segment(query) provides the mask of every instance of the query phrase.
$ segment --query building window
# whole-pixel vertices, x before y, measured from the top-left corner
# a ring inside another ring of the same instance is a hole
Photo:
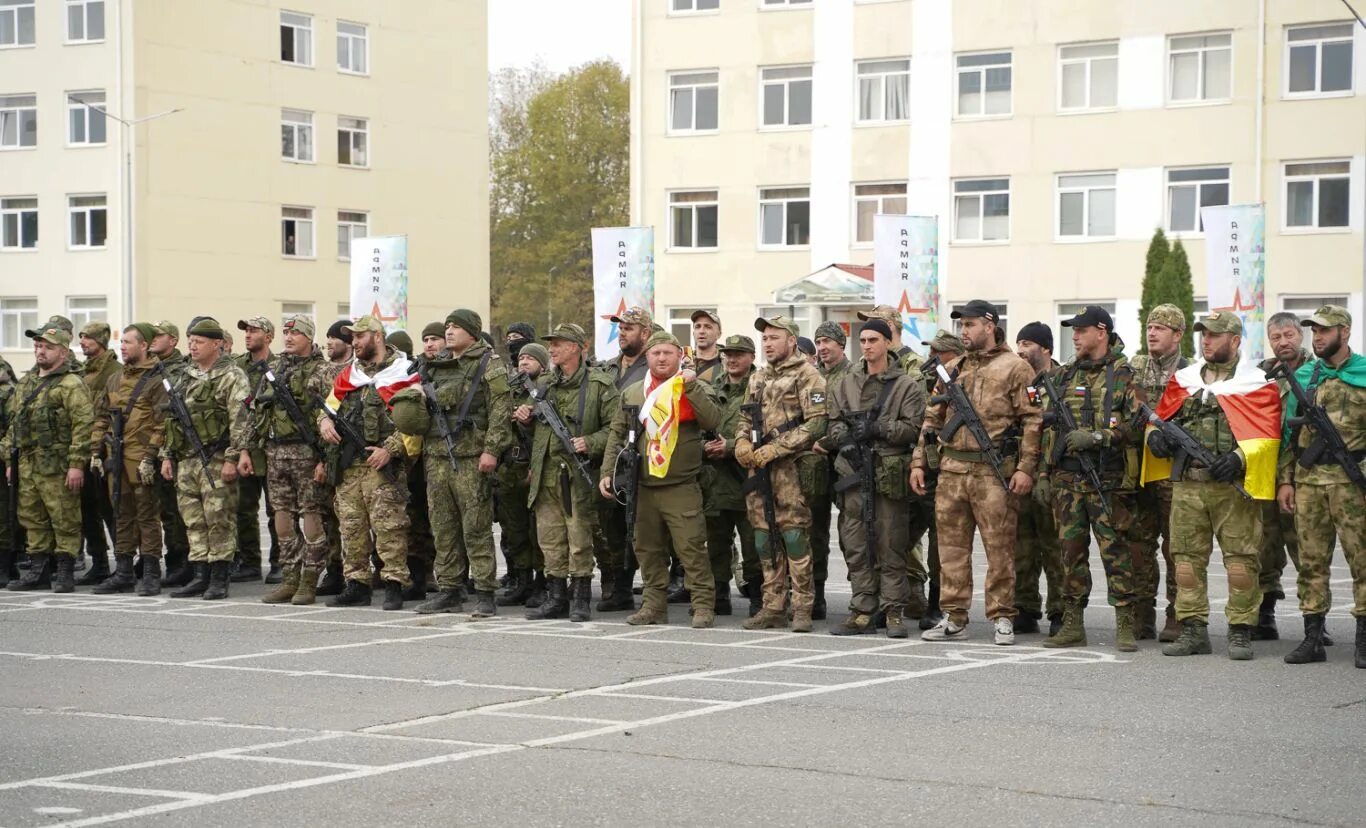
[[[282,207],[282,253],[285,257],[312,258],[315,256],[313,211],[310,207]]]
[[[1230,33],[1176,36],[1169,39],[1169,101],[1179,103],[1202,102],[1228,100],[1231,96],[1231,70],[1232,46]]]
[[[1301,317],[1302,319],[1314,314],[1322,305],[1331,304],[1345,307],[1349,306],[1349,297],[1344,295],[1281,295],[1281,310],[1294,313]]]
[[[716,249],[718,245],[718,213],[717,190],[670,192],[670,247],[676,249]]]
[[[1286,32],[1285,59],[1286,95],[1292,97],[1347,94],[1353,90],[1353,23],[1344,23],[1288,28]]]
[[[340,260],[349,261],[351,257],[350,253],[352,240],[368,237],[368,213],[356,211],[338,211],[337,218],[337,255]]]
[[[36,197],[9,197],[0,199],[0,249],[10,251],[35,249],[38,241],[38,201]]]
[[[107,121],[105,113],[105,104],[106,96],[103,90],[97,91],[75,92],[67,94],[69,121],[68,145],[104,145],[107,140]]]
[[[907,210],[907,187],[905,183],[875,183],[871,184],[855,184],[854,189],[855,243],[872,243],[874,239],[874,216],[878,214],[888,214],[905,215]]]
[[[72,322],[75,330],[79,331],[87,324],[98,321],[108,321],[108,309],[107,296],[88,296],[86,297],[68,297],[66,315]]]
[[[338,121],[338,163],[343,166],[368,167],[368,119],[339,116]]]
[[[311,321],[315,321],[315,305],[311,302],[297,302],[283,301],[281,304],[281,318],[280,325],[282,329],[286,320],[293,316],[303,316]]]
[[[1071,329],[1062,326],[1060,322],[1073,318],[1084,311],[1088,304],[1101,307],[1113,316],[1116,312],[1116,303],[1112,301],[1094,301],[1090,302],[1080,302],[1058,303],[1057,308],[1057,315],[1055,320],[1054,333],[1055,350],[1054,358],[1064,364],[1073,359],[1076,353],[1071,336]],[[1092,402],[1098,410],[1104,402],[1098,399]]]
[[[720,0],[671,0],[670,9],[672,13],[681,14],[693,12],[700,12],[715,11],[719,10],[719,6]]]
[[[781,315],[791,320],[797,325],[801,335],[810,336],[821,320],[813,316],[822,309],[809,304],[796,305],[759,306],[758,315],[766,319]],[[756,345],[760,344],[758,335],[755,335]],[[758,356],[762,357],[762,349],[760,345]],[[857,349],[857,342],[853,345]]]
[[[680,342],[693,344],[692,333],[692,315],[700,310],[715,314],[717,310],[715,306],[703,308],[694,307],[688,308],[670,308],[668,312],[668,321],[667,330],[675,336]]]
[[[33,45],[35,41],[35,0],[0,0],[0,48]]]
[[[858,84],[858,122],[863,123],[885,123],[905,121],[909,119],[909,59],[866,61],[857,64],[856,69]]]
[[[810,232],[810,187],[792,187],[788,188],[769,188],[760,190],[760,209],[761,247],[795,247],[809,244]]]
[[[36,298],[0,298],[0,349],[9,350],[22,350],[27,343],[23,331],[37,329],[38,319],[38,302]]]
[[[814,0],[762,0],[762,8],[802,7],[810,6]]]
[[[281,116],[282,120],[282,160],[312,163],[314,159],[313,116],[311,112],[283,108]]]
[[[1285,185],[1285,227],[1290,228],[1346,228],[1349,224],[1350,182],[1350,160],[1288,163],[1284,167]]]
[[[984,179],[964,179],[954,181],[954,240],[961,242],[1005,241],[1009,239],[1010,221],[1010,178],[988,178]]]
[[[1058,236],[1064,238],[1109,238],[1115,236],[1116,216],[1116,173],[1059,174],[1057,181],[1058,193]]]
[[[67,20],[67,43],[90,42],[99,42],[105,40],[105,24],[104,20],[105,6],[104,0],[66,0]]]
[[[10,149],[36,146],[37,119],[36,95],[0,95],[0,149]]]
[[[311,67],[313,63],[312,16],[303,14],[283,11],[280,14],[280,53],[282,62]]]
[[[107,216],[106,195],[69,196],[69,247],[73,249],[96,249],[105,247],[107,234]]]
[[[337,67],[340,72],[356,74],[369,74],[368,58],[368,30],[364,24],[337,21]]]
[[[669,76],[670,96],[669,107],[670,115],[669,128],[672,133],[715,131],[718,127],[719,72],[715,71],[673,73]]]
[[[956,59],[957,71],[957,115],[964,118],[1004,115],[1010,114],[1012,107],[1012,52],[1001,52],[958,55]]]
[[[1008,332],[1007,321],[1008,323],[1008,303],[1001,301],[996,301],[988,300],[995,306],[999,314],[999,318],[996,323],[998,327],[1004,332]],[[962,319],[952,319],[953,331],[955,335],[961,335],[962,331]],[[950,312],[960,311],[966,306],[967,302],[959,302],[950,304]],[[1009,341],[1009,335],[1007,334],[1007,341]]]
[[[1118,44],[1114,42],[1063,46],[1059,50],[1060,67],[1059,108],[1063,110],[1085,110],[1113,108],[1117,106],[1118,66]]]
[[[812,97],[813,93],[812,66],[801,66],[763,68],[761,73],[762,124],[766,127],[801,126],[810,125],[812,120]]]
[[[1203,232],[1201,207],[1229,205],[1229,166],[1198,168],[1172,169],[1167,171],[1167,230],[1172,233],[1190,233]]]
[[[336,320],[351,319],[351,306],[349,301],[337,303]]]

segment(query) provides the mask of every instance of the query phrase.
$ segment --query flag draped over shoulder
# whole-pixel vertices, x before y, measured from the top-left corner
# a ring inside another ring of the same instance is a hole
[[[335,408],[350,392],[373,384],[386,405],[390,404],[392,397],[400,391],[421,381],[420,374],[409,373],[412,361],[399,354],[391,364],[385,367],[373,376],[366,374],[361,368],[358,362],[354,361],[337,375],[327,404]]]
[[[695,415],[691,406],[683,395],[683,379],[681,375],[676,375],[649,389],[650,377],[644,381],[648,390],[639,416],[647,436],[646,456],[648,472],[652,477],[663,478],[667,475],[674,450],[677,445],[680,425],[683,421],[693,419]]]
[[[1281,437],[1282,412],[1278,387],[1253,363],[1242,359],[1230,379],[1206,383],[1200,373],[1206,362],[1201,360],[1176,372],[1171,378],[1155,413],[1165,421],[1176,414],[1187,399],[1196,394],[1214,395],[1229,422],[1230,430],[1246,458],[1246,471],[1243,486],[1257,500],[1273,500],[1275,495],[1276,467]],[[1153,456],[1145,444],[1142,483],[1170,478],[1171,460]]]
[[[1326,362],[1319,360],[1310,360],[1296,371],[1295,375],[1300,384],[1312,395],[1315,387],[1327,379],[1337,379],[1348,385],[1359,388],[1366,388],[1366,356],[1353,352],[1344,363],[1337,368],[1333,368]],[[1289,421],[1298,415],[1298,401],[1292,393],[1286,399],[1284,420],[1285,424],[1282,439],[1289,442]]]

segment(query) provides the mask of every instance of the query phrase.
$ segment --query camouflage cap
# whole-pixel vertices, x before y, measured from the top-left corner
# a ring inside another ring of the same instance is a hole
[[[312,340],[316,333],[316,327],[314,322],[309,316],[301,314],[294,314],[285,318],[282,328],[286,333],[293,331],[299,334],[303,335]]]
[[[544,341],[563,340],[572,342],[580,346],[585,346],[587,342],[587,334],[582,327],[574,323],[560,323],[548,334],[540,338]]]
[[[696,323],[699,318],[708,318],[719,327],[721,323],[719,316],[716,312],[706,309],[700,309],[693,312],[690,317],[691,322]]]
[[[52,315],[43,327],[54,326],[60,328],[70,335],[74,335],[74,323],[68,318],[61,315]]]
[[[1241,319],[1236,314],[1229,311],[1214,311],[1197,321],[1194,326],[1194,330],[1198,332],[1205,332],[1218,334],[1223,333],[1241,334],[1243,331]]]
[[[193,336],[198,336],[211,339],[222,340],[224,337],[224,331],[220,324],[215,320],[209,317],[202,317],[187,329],[187,334]]]
[[[1301,322],[1303,326],[1337,327],[1342,326],[1350,326],[1352,322],[1351,314],[1345,307],[1337,305],[1324,305],[1317,309],[1312,315]]]
[[[952,353],[961,354],[965,352],[965,347],[961,339],[948,330],[940,329],[936,333],[933,339],[922,341],[922,345],[926,346],[933,351],[944,353]]]
[[[154,324],[157,335],[168,335],[178,340],[180,336],[179,327],[169,320],[162,320]]]
[[[817,327],[814,334],[814,339],[828,338],[836,342],[842,346],[847,343],[847,337],[842,328],[838,323],[831,321],[826,321]]]
[[[744,335],[735,334],[727,337],[719,349],[722,353],[729,352],[746,352],[752,354],[756,353],[756,348],[752,338]]]
[[[36,330],[25,330],[25,336],[36,341],[44,341],[51,344],[69,348],[71,343],[71,334],[60,326],[49,323]]]
[[[671,345],[681,350],[683,347],[677,338],[667,331],[660,330],[651,334],[645,344],[645,350],[648,351],[654,347],[661,345]]]
[[[371,315],[366,315],[359,318],[350,324],[342,326],[342,330],[347,333],[352,334],[367,332],[376,332],[382,334],[386,333],[383,323],[377,318]]]
[[[643,307],[636,306],[630,308],[619,314],[614,314],[607,317],[610,321],[620,324],[631,324],[645,326],[652,326],[653,322],[652,314]]]
[[[1184,312],[1174,304],[1165,303],[1152,308],[1147,316],[1146,324],[1158,324],[1176,331],[1184,331],[1186,327],[1186,318]]]
[[[756,330],[761,333],[770,327],[776,327],[784,330],[795,337],[800,335],[798,326],[795,322],[781,315],[768,318],[760,317],[756,319],[754,325]]]
[[[263,316],[259,316],[237,321],[236,327],[240,330],[245,331],[251,328],[256,328],[272,335],[276,331],[273,322],[269,319]]]
[[[83,338],[88,338],[96,342],[102,347],[107,347],[111,334],[111,330],[109,324],[103,321],[94,321],[87,324],[81,329],[80,336]]]
[[[895,308],[889,305],[878,305],[867,311],[861,311],[857,312],[857,317],[862,321],[866,321],[870,319],[880,319],[887,322],[891,326],[898,327],[901,321],[900,314]]]

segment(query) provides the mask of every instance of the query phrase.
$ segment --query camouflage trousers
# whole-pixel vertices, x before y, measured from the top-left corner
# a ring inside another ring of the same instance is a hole
[[[713,579],[716,583],[729,582],[731,578],[734,541],[738,532],[744,580],[746,584],[758,584],[762,582],[762,570],[754,545],[754,531],[744,510],[721,509],[706,516],[707,547]]]
[[[832,513],[835,501],[831,486],[831,467],[828,456],[812,453],[803,455],[797,459],[798,476],[803,498],[810,510],[811,520],[809,531],[814,583],[823,584],[827,579],[831,542]],[[843,551],[843,540],[837,536],[836,540],[840,543]]]
[[[593,555],[596,559],[598,567],[604,572],[622,570],[625,565],[623,558],[625,554],[625,510],[623,505],[613,500],[598,498],[592,507],[596,512],[596,521],[593,530]],[[633,572],[638,566],[638,562],[630,562]],[[542,546],[540,553],[545,554]],[[539,523],[535,528],[539,532]]]
[[[224,461],[222,452],[211,456],[207,470],[198,457],[182,459],[178,464],[176,476],[176,489],[178,509],[185,524],[189,548],[189,561],[199,563],[233,560],[237,553],[238,535],[236,520],[239,493],[237,480],[230,483],[221,479],[221,472]]]
[[[319,483],[314,479],[318,461],[306,446],[299,452],[293,445],[270,450],[267,466],[268,499],[274,504],[274,527],[281,546],[279,564],[287,572],[296,567],[320,568],[325,565],[329,549],[328,539],[324,523],[324,514],[333,495],[332,487],[325,482]]]
[[[406,509],[406,492],[401,475],[398,482],[392,482],[381,472],[370,468],[363,463],[356,463],[343,472],[335,493],[335,509],[341,534],[343,571],[346,580],[369,584],[371,579],[370,553],[373,533],[373,546],[382,564],[382,575],[385,580],[397,582],[406,588],[410,583],[407,561],[407,542],[408,520]]]
[[[261,567],[262,555],[260,535],[260,506],[267,482],[266,474],[267,470],[257,467],[255,475],[239,477],[237,481],[238,498],[236,507],[235,522],[237,534],[238,552],[237,557],[243,566]],[[273,511],[268,506],[268,519],[272,521],[267,530],[274,536]]]
[[[1089,558],[1091,536],[1095,536],[1106,577],[1108,603],[1112,606],[1129,606],[1136,602],[1132,547],[1128,541],[1132,521],[1133,505],[1132,495],[1110,490],[1106,495],[1112,514],[1105,515],[1099,494],[1083,479],[1068,472],[1054,471],[1054,513],[1061,549],[1064,603],[1085,607],[1092,589],[1092,581]]]
[[[655,487],[640,485],[637,490],[636,550],[642,579],[642,608],[666,613],[671,548],[683,566],[685,586],[689,590],[693,609],[714,609],[715,591],[707,549],[701,490],[695,481]]]
[[[1263,595],[1274,595],[1278,601],[1285,599],[1282,582],[1282,578],[1287,559],[1293,562],[1297,572],[1300,566],[1299,544],[1297,538],[1296,515],[1281,513],[1275,500],[1263,503],[1262,530],[1259,564],[1259,587]]]
[[[545,561],[544,575],[555,578],[576,577],[592,577],[594,566],[594,531],[597,514],[596,504],[580,491],[581,487],[576,483],[573,489],[572,514],[564,513],[559,484],[543,481],[534,503],[537,536]],[[554,475],[547,475],[546,480],[553,480]]]
[[[790,458],[771,462],[767,467],[773,493],[775,521],[782,530],[796,528],[808,529],[812,522],[811,512],[800,487],[796,462]],[[764,500],[757,490],[746,493],[746,506],[750,521],[756,530],[771,530],[764,515]]]
[[[493,512],[493,479],[478,470],[478,457],[459,458],[460,464],[454,468],[443,454],[439,457],[426,458],[427,495],[429,515],[436,551],[435,567],[439,589],[449,590],[462,585],[467,575],[481,592],[494,592],[497,588],[497,569],[492,530]]]
[[[39,475],[31,459],[21,455],[19,466],[18,519],[25,532],[29,551],[33,553],[53,553],[61,555],[75,556],[81,549],[81,526],[80,493],[69,489],[66,484],[66,474]]]
[[[940,471],[936,492],[936,521],[940,559],[941,609],[958,624],[967,623],[973,592],[972,552],[974,529],[981,533],[987,560],[985,591],[986,616],[990,619],[1015,617],[1014,596],[1014,550],[1016,531],[1016,508],[1012,502],[1013,498],[986,465],[965,473]]]
[[[117,527],[115,553],[129,556],[139,552],[145,557],[161,558],[162,553],[162,529],[159,515],[160,505],[154,486],[142,486],[136,472],[136,465],[131,468],[125,463],[125,468],[120,470],[123,476],[119,496],[119,504],[115,518]],[[111,505],[113,498],[113,478],[108,476],[108,488]]]
[[[1169,608],[1175,606],[1177,591],[1170,525],[1172,498],[1172,482],[1158,481],[1142,487],[1137,493],[1137,502],[1129,536],[1133,551],[1136,591],[1140,602],[1155,600],[1162,577],[1157,558],[1159,547],[1166,572],[1165,593]],[[1158,541],[1159,534],[1161,538],[1160,548]]]
[[[874,520],[871,527],[864,523],[862,514],[863,494],[858,488],[848,490],[841,495],[839,528],[841,545],[848,570],[852,593],[849,609],[853,612],[870,615],[879,610],[904,610],[910,599],[908,574],[910,518],[907,502],[893,500],[874,492],[875,503]],[[868,553],[870,528],[875,536],[872,561]]]
[[[1353,603],[1352,614],[1357,617],[1366,616],[1366,500],[1354,484],[1344,483],[1331,485],[1296,485],[1296,521],[1299,549],[1297,584],[1301,612],[1305,614],[1326,614],[1331,607],[1330,570],[1336,537],[1340,539],[1352,579]]]
[[[792,610],[810,612],[814,604],[813,575],[807,530],[803,527],[784,530],[777,539],[771,537],[768,530],[755,529],[755,549],[763,570],[762,597],[764,610],[780,612],[786,609],[790,583]]]
[[[183,560],[188,554],[189,543],[184,520],[180,512],[177,494],[177,483],[173,480],[167,481],[157,472],[153,487],[158,499],[161,525],[163,530],[165,551],[168,557],[178,557]]]
[[[1245,499],[1229,483],[1182,481],[1173,484],[1171,523],[1173,556],[1177,583],[1176,617],[1181,620],[1193,619],[1207,623],[1209,614],[1207,571],[1214,540],[1218,541],[1227,575],[1229,595],[1225,613],[1230,624],[1256,624],[1261,595],[1258,580],[1262,508],[1258,501]]]
[[[1018,499],[1015,563],[1016,576],[1014,594],[1014,601],[1017,612],[1037,619],[1061,613],[1063,608],[1063,569],[1062,552],[1056,520],[1051,506],[1041,505],[1031,497]],[[1040,576],[1046,581],[1047,598],[1046,605],[1039,589]]]
[[[496,516],[501,529],[501,540],[506,563],[510,569],[529,570],[543,570],[544,560],[535,532],[535,526],[530,509],[527,505],[529,490],[526,480],[526,466],[522,464],[517,467],[519,475],[506,475],[503,468],[499,469]]]

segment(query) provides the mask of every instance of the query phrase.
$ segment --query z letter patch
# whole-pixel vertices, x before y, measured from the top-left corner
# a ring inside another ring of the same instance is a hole
[[[810,399],[811,403],[816,404],[825,403],[825,394],[822,392],[813,391],[810,395]]]

